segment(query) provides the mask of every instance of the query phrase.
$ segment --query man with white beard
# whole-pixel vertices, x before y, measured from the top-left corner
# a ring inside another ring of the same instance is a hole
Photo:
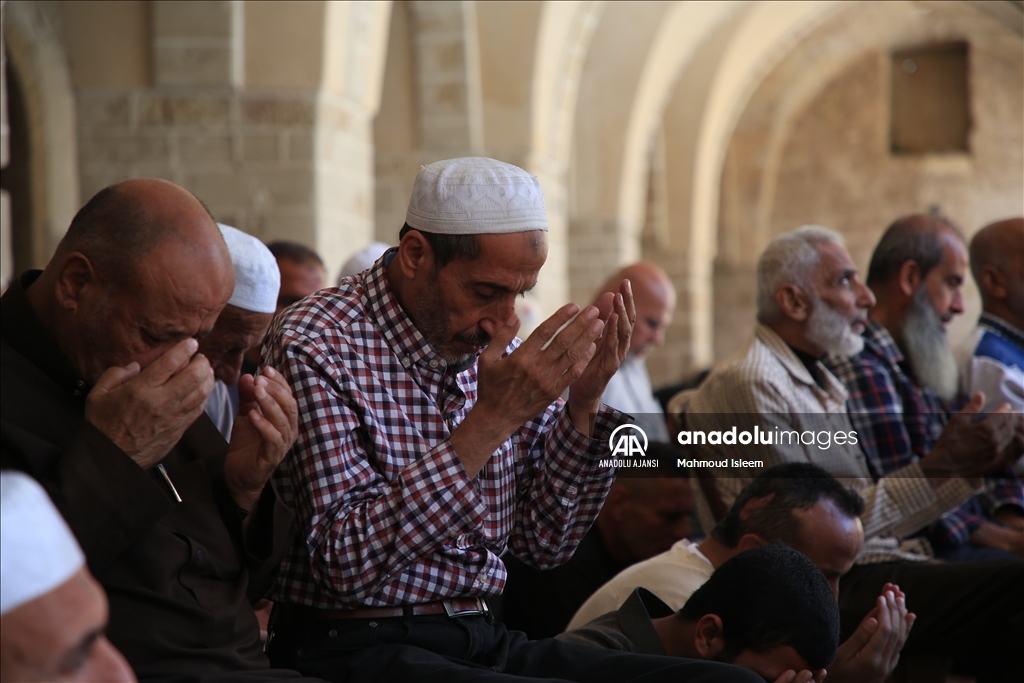
[[[857,353],[862,343],[858,333],[875,324],[866,317],[877,301],[861,280],[839,234],[810,225],[777,238],[765,249],[757,265],[757,328],[749,347],[717,365],[689,402],[677,441],[694,449],[685,456],[716,461],[700,481],[702,522],[709,519],[718,505],[731,505],[739,492],[762,468],[785,462],[812,462],[858,492],[866,503],[861,519],[866,542],[852,569],[840,580],[841,639],[846,640],[868,613],[886,583],[898,583],[907,596],[907,608],[919,616],[902,652],[931,659],[951,658],[960,670],[974,675],[979,683],[1015,680],[1022,666],[1018,643],[1024,641],[1024,561],[933,564],[930,544],[915,533],[976,493],[982,473],[1006,468],[1004,455],[1015,437],[1013,417],[1003,412],[978,421],[979,401],[952,418],[929,452],[897,469],[881,471],[860,451],[863,435],[852,427],[846,409],[847,389],[820,361],[828,353]]]
[[[962,290],[967,268],[967,248],[958,230],[936,217],[913,215],[895,220],[882,237],[872,256],[867,281],[877,300],[864,333],[864,349],[855,357],[833,357],[826,362],[849,390],[848,411],[871,467],[879,474],[887,474],[927,456],[945,432],[966,432],[971,427],[961,420],[948,421],[947,405],[957,397],[959,378],[957,363],[945,330],[952,319],[964,311]],[[926,531],[937,555],[950,560],[979,560],[1024,556],[1024,534],[1006,523],[1024,522],[1024,488],[1018,478],[1008,472],[986,480],[985,491],[946,513]],[[1016,430],[1017,436],[1001,449],[1009,463],[1021,456],[1022,419],[1006,403],[988,421],[1005,432],[1008,426]],[[979,413],[986,402],[983,395],[976,392],[964,412]],[[960,445],[958,451],[986,447],[978,442]]]

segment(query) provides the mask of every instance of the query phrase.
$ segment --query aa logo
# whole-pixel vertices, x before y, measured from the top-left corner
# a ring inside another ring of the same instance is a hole
[[[646,434],[639,426],[632,424],[622,424],[612,432],[609,441],[612,457],[621,456],[631,457],[636,456],[645,457],[648,446],[648,439]]]

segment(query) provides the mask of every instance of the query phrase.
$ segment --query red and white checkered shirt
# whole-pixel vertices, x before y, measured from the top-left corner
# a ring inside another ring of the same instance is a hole
[[[301,528],[295,544],[284,559],[271,597],[275,600],[324,608],[401,605],[464,596],[492,596],[502,592],[507,572],[498,557],[507,545],[515,555],[544,569],[568,560],[596,517],[613,479],[613,470],[598,467],[600,456],[608,457],[610,431],[624,419],[621,413],[602,407],[591,439],[574,428],[561,399],[522,427],[498,449],[474,480],[468,477],[449,439],[477,399],[477,366],[457,374],[447,372],[446,365],[413,324],[390,291],[383,258],[373,268],[295,304],[275,320],[263,357],[289,380],[299,406],[299,440],[275,474],[274,482],[283,501],[295,508]]]

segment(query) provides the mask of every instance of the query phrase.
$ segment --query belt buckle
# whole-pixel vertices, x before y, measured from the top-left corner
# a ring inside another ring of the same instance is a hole
[[[442,601],[443,606],[446,614],[449,618],[455,618],[467,616],[485,615],[489,615],[489,607],[486,601],[478,597],[474,599],[476,603],[476,608],[459,610],[454,605],[451,600],[446,600]]]

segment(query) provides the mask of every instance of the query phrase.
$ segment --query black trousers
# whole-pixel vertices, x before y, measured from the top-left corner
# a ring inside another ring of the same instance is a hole
[[[653,683],[662,681],[704,683],[718,682],[763,683],[761,678],[749,670],[721,663],[634,654],[565,643],[550,639],[529,642],[524,633],[509,630],[486,616],[449,617],[442,615],[389,618],[319,621],[273,627],[267,650],[273,666],[293,668],[308,676],[315,676],[339,683],[371,681],[460,683],[464,682],[511,683],[526,678],[550,681],[579,681],[583,683],[622,682]]]
[[[856,566],[841,579],[839,597],[843,641],[853,632],[874,603],[885,582],[895,583],[906,593],[908,609],[918,616],[902,653],[908,655],[921,654],[931,657],[952,660],[954,669],[975,675],[979,683],[1021,680],[1024,662],[1024,560],[994,562],[934,563],[894,562]]]

